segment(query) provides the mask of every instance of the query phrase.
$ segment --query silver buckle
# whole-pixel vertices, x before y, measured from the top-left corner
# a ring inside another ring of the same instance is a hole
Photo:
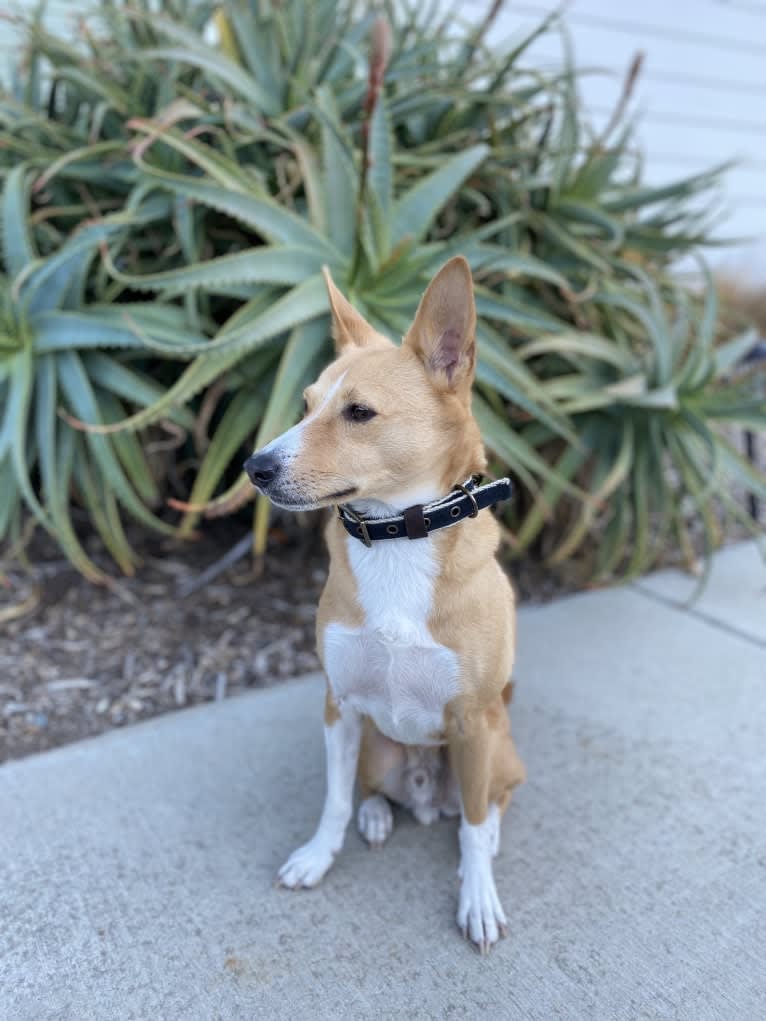
[[[343,515],[347,514],[352,520],[356,522],[358,529],[358,533],[366,547],[370,548],[372,544],[367,527],[366,523],[363,518],[348,505],[345,505],[342,511],[339,505],[337,508],[339,516],[343,521]]]

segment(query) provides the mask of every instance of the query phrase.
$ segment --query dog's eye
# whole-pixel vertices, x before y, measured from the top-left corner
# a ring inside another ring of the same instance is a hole
[[[308,402],[306,398],[304,396],[303,401],[303,416],[305,417],[308,413]]]
[[[376,416],[377,412],[366,406],[359,404],[349,404],[343,410],[343,417],[348,421],[356,423],[364,423]]]

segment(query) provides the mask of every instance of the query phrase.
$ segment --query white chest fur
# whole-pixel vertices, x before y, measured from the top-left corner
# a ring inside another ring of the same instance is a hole
[[[368,548],[349,536],[347,540],[349,558],[366,621],[359,629],[330,622],[324,632],[325,668],[336,700],[342,705],[344,701],[373,719],[379,730],[391,739],[408,744],[436,744],[435,737],[442,729],[444,707],[458,692],[458,661],[455,652],[435,642],[428,628],[438,567],[431,539],[381,541]]]

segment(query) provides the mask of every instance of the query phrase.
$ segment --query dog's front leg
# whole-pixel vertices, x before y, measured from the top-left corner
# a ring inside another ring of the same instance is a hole
[[[278,872],[278,883],[291,888],[312,887],[319,882],[332,865],[335,856],[341,849],[352,812],[353,787],[356,775],[361,735],[361,716],[347,707],[340,715],[336,709],[331,719],[326,713],[325,736],[327,774],[327,788],[325,801],[319,824],[313,837],[293,853]]]
[[[489,727],[484,713],[462,723],[449,740],[450,763],[459,785],[461,798],[461,817],[459,833],[460,855],[459,877],[461,881],[457,917],[457,923],[463,934],[476,944],[481,953],[486,953],[506,930],[507,921],[496,890],[491,861],[499,847],[500,810],[498,804],[489,802],[491,774],[491,751]]]

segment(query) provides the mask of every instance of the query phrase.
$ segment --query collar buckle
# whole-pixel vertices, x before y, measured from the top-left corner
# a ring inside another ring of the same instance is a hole
[[[356,522],[358,535],[361,539],[366,547],[371,548],[372,544],[366,522],[363,517],[359,514],[349,505],[344,505],[342,512],[339,505],[337,508],[339,518],[343,523],[344,517],[344,512],[347,514]]]

